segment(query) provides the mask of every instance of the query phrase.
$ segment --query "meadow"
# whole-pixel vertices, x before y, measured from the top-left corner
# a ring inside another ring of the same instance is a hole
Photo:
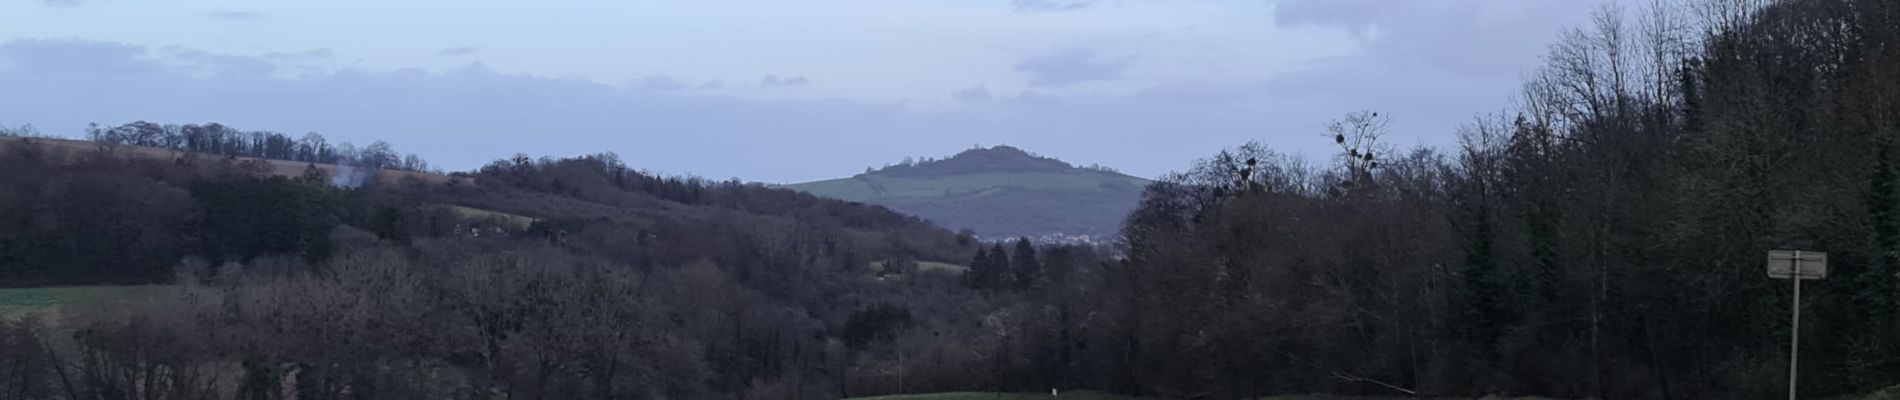
[[[113,301],[154,293],[165,286],[70,286],[66,287],[20,288],[0,289],[0,318],[13,318],[35,313],[56,313],[61,307],[92,302]]]
[[[855,201],[866,201],[883,198],[934,198],[947,196],[975,194],[1001,187],[1015,187],[1064,192],[1093,192],[1103,190],[1105,186],[1120,185],[1133,188],[1144,187],[1148,182],[1138,178],[1089,172],[1058,173],[1054,172],[988,172],[945,176],[911,177],[862,176],[789,185],[792,188],[831,197]]]
[[[1054,397],[1049,393],[1006,393],[984,392],[961,392],[897,395],[857,398],[848,400],[1033,400],[1061,399],[1068,400],[1141,400],[1141,398],[1123,396],[1090,391],[1074,391],[1063,393],[1059,392]]]

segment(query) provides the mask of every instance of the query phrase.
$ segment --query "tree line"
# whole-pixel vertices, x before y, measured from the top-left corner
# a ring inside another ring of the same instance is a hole
[[[420,172],[435,172],[426,161],[414,154],[401,155],[389,143],[377,141],[360,148],[348,142],[330,143],[323,135],[312,132],[295,139],[284,133],[265,131],[243,131],[217,123],[176,125],[138,121],[121,125],[106,127],[93,125],[84,132],[87,139],[97,143],[152,147],[195,153],[259,158],[325,164],[342,164],[373,169],[389,169]]]
[[[1808,0],[1759,4],[1731,2],[1658,3],[1643,9],[1604,8],[1553,46],[1545,66],[1529,77],[1517,107],[1467,124],[1455,149],[1399,149],[1380,140],[1390,115],[1354,112],[1328,126],[1325,138],[1339,148],[1330,161],[1312,165],[1256,142],[1223,151],[1150,187],[1124,227],[1125,260],[1104,266],[1082,291],[1087,301],[1050,297],[1030,298],[1008,336],[1034,341],[1015,363],[1021,373],[1067,371],[1013,390],[1050,386],[1091,387],[1175,398],[1239,398],[1305,392],[1430,396],[1528,394],[1573,398],[1763,398],[1786,395],[1790,284],[1766,276],[1765,253],[1773,248],[1827,251],[1831,274],[1803,290],[1801,392],[1812,397],[1867,393],[1900,381],[1900,231],[1894,140],[1900,137],[1900,46],[1900,5],[1890,1]]]

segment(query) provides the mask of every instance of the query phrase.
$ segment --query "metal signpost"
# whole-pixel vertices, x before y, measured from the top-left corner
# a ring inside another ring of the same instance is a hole
[[[1802,280],[1817,280],[1826,278],[1827,268],[1826,253],[1795,250],[1774,250],[1769,252],[1767,268],[1769,277],[1780,279],[1789,279],[1793,281],[1792,315],[1789,392],[1789,400],[1796,400],[1796,384],[1798,377],[1798,361],[1800,294]]]

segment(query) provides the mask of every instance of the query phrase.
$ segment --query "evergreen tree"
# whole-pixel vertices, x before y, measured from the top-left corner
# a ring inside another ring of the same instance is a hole
[[[966,285],[973,288],[982,288],[989,279],[992,267],[989,262],[990,258],[986,249],[979,246],[975,255],[970,264],[970,268],[964,272],[964,280]]]
[[[300,176],[299,181],[307,184],[316,185],[321,185],[327,182],[327,175],[313,163],[309,163]]]
[[[1042,269],[1041,264],[1036,255],[1034,245],[1025,237],[1018,240],[1015,244],[1015,250],[1010,265],[1010,273],[1015,287],[1022,290],[1034,289],[1039,286],[1042,279]]]
[[[1012,280],[1008,271],[1010,263],[1009,255],[1000,243],[992,245],[989,254],[989,259],[987,263],[990,269],[991,273],[986,275],[984,283],[986,288],[1003,289],[1008,288]]]

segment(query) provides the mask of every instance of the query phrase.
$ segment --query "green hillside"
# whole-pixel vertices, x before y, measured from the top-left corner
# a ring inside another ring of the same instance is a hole
[[[968,228],[985,237],[1038,236],[1050,234],[1112,236],[1129,210],[1133,209],[1147,180],[1104,169],[1076,167],[1058,160],[1037,156],[1010,146],[971,149],[946,159],[895,165],[851,177],[795,184],[791,188],[826,197],[876,204],[918,216],[952,229]]]

